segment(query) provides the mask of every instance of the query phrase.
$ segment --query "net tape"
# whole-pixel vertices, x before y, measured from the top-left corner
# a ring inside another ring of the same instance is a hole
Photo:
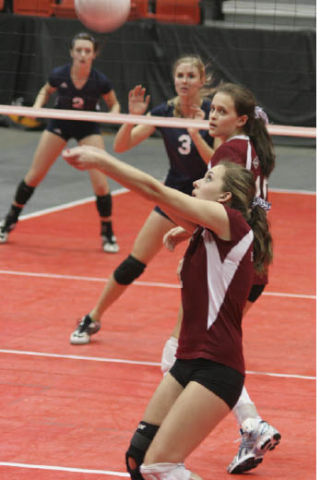
[[[20,106],[4,105],[0,105],[0,114],[7,115],[12,115],[41,118],[47,118],[68,120],[93,121],[100,123],[125,124],[145,124],[163,127],[180,128],[196,128],[204,130],[209,129],[209,122],[206,120],[179,118],[171,117],[170,118],[164,117],[145,115],[119,114],[100,112],[69,110],[46,108],[37,108]],[[312,127],[301,127],[277,125],[268,124],[267,129],[271,135],[299,137],[312,138],[316,138],[316,128]]]

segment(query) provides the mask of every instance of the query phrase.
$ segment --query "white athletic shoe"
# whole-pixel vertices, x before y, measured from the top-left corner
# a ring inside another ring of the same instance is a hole
[[[112,237],[102,236],[102,247],[104,252],[109,253],[115,253],[119,252],[119,246],[117,243],[116,237],[114,235],[110,236]]]
[[[275,428],[264,421],[250,418],[243,422],[240,430],[241,436],[241,443],[237,454],[227,468],[227,472],[231,474],[239,474],[250,470],[257,467],[263,460],[264,455],[270,450],[272,450],[280,443],[281,435]]]
[[[0,222],[0,243],[6,243],[8,240],[9,233],[4,227],[4,220]]]
[[[91,335],[95,334],[100,330],[101,326],[100,322],[92,320],[90,316],[88,315],[83,317],[75,331],[71,334],[70,339],[70,343],[76,345],[85,344],[89,344]]]

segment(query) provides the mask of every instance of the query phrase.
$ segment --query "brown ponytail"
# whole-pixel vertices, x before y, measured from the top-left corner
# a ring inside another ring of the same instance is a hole
[[[229,204],[230,207],[239,210],[250,226],[254,234],[253,250],[254,252],[254,267],[257,272],[262,274],[267,266],[272,262],[273,254],[272,239],[265,210],[260,206],[252,206],[255,196],[255,182],[252,172],[237,164],[226,161],[219,162],[225,167],[224,183],[223,190],[232,193],[232,197]]]

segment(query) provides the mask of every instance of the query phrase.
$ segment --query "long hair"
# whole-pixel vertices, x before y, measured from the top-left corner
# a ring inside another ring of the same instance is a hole
[[[257,105],[255,97],[250,90],[240,85],[231,83],[222,83],[215,88],[215,94],[219,92],[229,95],[233,100],[236,112],[238,116],[246,115],[249,118],[243,128],[244,132],[249,136],[252,141],[257,154],[259,158],[262,172],[267,177],[269,177],[275,165],[275,153],[271,137],[268,132],[264,118],[262,118],[256,114],[257,110],[256,109]]]
[[[272,262],[273,256],[273,252],[272,239],[267,218],[266,212],[262,207],[258,206],[252,207],[256,189],[254,178],[252,172],[237,164],[226,161],[218,162],[225,167],[225,174],[223,180],[223,190],[231,193],[232,195],[230,203],[230,207],[239,210],[251,228],[254,234],[253,250],[254,260],[254,267],[257,272],[263,274],[267,266]]]
[[[173,77],[177,68],[181,63],[189,63],[197,68],[200,77],[204,82],[204,86],[199,90],[201,100],[202,100],[212,94],[212,88],[209,87],[212,81],[212,75],[206,71],[206,67],[203,61],[198,55],[194,55],[190,54],[179,57],[174,63],[172,69],[172,73]],[[178,96],[176,96],[168,101],[168,105],[173,105],[174,107],[173,113],[174,117],[183,117],[180,106],[180,100]]]

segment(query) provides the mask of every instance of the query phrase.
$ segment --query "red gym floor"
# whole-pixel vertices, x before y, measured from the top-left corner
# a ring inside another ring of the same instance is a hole
[[[135,236],[151,206],[131,192],[114,196],[115,230],[122,250],[117,254],[104,254],[100,249],[97,218],[94,204],[90,203],[21,221],[16,231],[11,234],[9,243],[0,246],[1,323],[0,478],[7,480],[77,480],[127,477],[124,462],[124,453],[151,394],[161,377],[159,366],[162,347],[175,322],[179,298],[175,269],[184,247],[172,254],[164,250],[154,260],[144,274],[105,315],[101,332],[87,346],[70,346],[69,336],[77,320],[92,307],[113,269],[129,252]],[[271,192],[272,209],[270,216],[275,246],[275,257],[269,287],[244,320],[244,338],[247,366],[247,388],[262,417],[278,428],[282,435],[282,442],[275,451],[268,453],[260,467],[241,477],[263,480],[315,480],[315,396],[316,392],[315,369],[315,195]],[[187,461],[187,466],[208,480],[230,479],[226,467],[238,449],[239,432],[234,417],[230,414]]]

